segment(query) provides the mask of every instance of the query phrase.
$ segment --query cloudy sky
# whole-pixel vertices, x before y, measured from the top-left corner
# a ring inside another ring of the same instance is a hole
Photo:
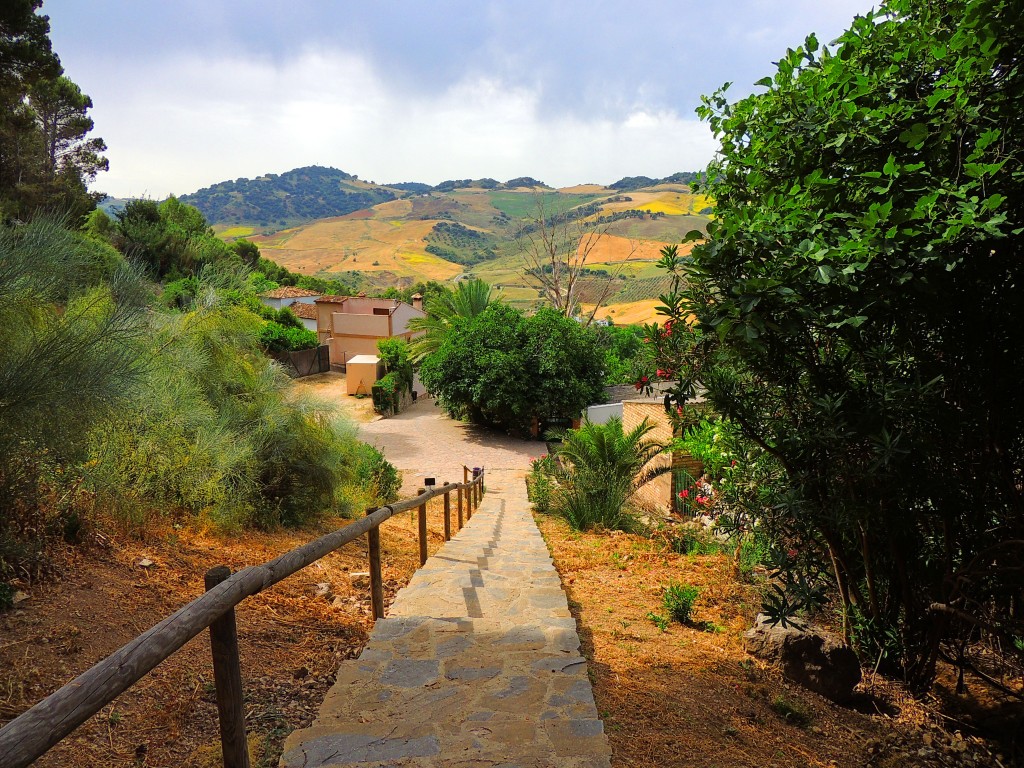
[[[745,96],[788,47],[796,47],[810,31],[829,41],[874,4],[866,0],[721,0],[717,2],[574,0],[393,0],[387,3],[333,0],[45,0],[42,11],[51,17],[51,38],[69,76],[93,98],[96,131],[109,145],[110,170],[94,186],[115,196],[184,194],[219,181],[314,164],[333,166],[376,182],[420,181],[430,183],[456,178],[533,176],[555,186],[589,182],[609,183],[627,175],[661,176],[704,167],[715,150],[710,131],[693,115],[701,97],[730,80],[732,97]]]

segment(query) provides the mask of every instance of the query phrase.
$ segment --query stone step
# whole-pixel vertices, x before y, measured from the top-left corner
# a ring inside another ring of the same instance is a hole
[[[396,598],[387,617],[378,621],[361,656],[343,663],[312,727],[289,735],[281,763],[288,768],[330,766],[470,766],[476,765],[598,767],[610,766],[610,753],[594,701],[575,625],[548,551],[531,517],[521,478],[492,484],[479,511],[463,529],[425,564]]]

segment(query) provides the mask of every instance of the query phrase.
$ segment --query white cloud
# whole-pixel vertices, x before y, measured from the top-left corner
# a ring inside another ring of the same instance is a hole
[[[388,82],[362,58],[336,50],[306,50],[282,62],[256,57],[179,58],[140,64],[92,86],[96,131],[110,146],[111,169],[95,186],[116,196],[182,194],[218,181],[312,164],[331,165],[379,182],[416,180],[435,183],[447,178],[535,176],[551,184],[566,185],[589,181],[611,182],[625,175],[660,175],[704,167],[715,147],[707,127],[673,112],[638,103],[620,116],[596,115],[590,118],[540,109],[541,90],[471,73],[436,95],[411,94]]]

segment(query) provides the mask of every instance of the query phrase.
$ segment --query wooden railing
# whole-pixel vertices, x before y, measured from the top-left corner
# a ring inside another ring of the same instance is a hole
[[[5,768],[21,768],[30,764],[205,629],[210,629],[217,703],[225,768],[248,768],[241,675],[234,608],[245,599],[277,583],[364,534],[368,536],[371,601],[374,621],[384,615],[384,600],[381,567],[379,526],[398,512],[418,509],[419,554],[421,566],[427,559],[426,502],[438,496],[444,496],[444,532],[446,542],[452,535],[450,494],[457,493],[458,527],[463,525],[463,505],[467,521],[478,507],[484,491],[484,472],[464,468],[464,482],[420,489],[417,497],[379,508],[367,510],[366,517],[260,565],[247,567],[233,574],[225,565],[213,568],[205,576],[206,592],[110,655],[0,729],[0,763]]]

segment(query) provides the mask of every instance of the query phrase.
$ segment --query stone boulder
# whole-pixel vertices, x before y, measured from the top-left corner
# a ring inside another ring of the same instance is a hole
[[[785,628],[781,623],[772,626],[767,615],[762,613],[757,616],[754,627],[744,634],[746,651],[761,659],[777,664],[787,679],[839,703],[848,701],[861,677],[859,661],[850,647],[818,627],[788,619]]]

